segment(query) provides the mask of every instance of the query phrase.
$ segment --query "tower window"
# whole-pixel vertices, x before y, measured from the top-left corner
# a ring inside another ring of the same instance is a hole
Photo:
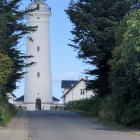
[[[37,6],[37,10],[41,9],[40,8],[38,3]]]
[[[38,45],[37,50],[38,51],[40,51],[40,47]]]
[[[38,77],[40,77],[40,73],[38,71],[37,76]]]
[[[37,17],[37,19],[40,19],[40,17]]]

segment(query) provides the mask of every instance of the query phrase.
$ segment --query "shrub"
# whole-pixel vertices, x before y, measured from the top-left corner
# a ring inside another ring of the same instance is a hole
[[[111,96],[107,96],[107,97],[103,99],[101,106],[101,108],[99,110],[99,117],[112,121],[115,121],[115,109],[113,96],[109,95]]]
[[[136,105],[135,107],[133,106],[128,106],[125,110],[120,117],[120,124],[125,125],[123,126],[131,127],[140,128],[140,104]]]
[[[3,125],[10,121],[11,117],[15,114],[16,114],[16,108],[11,104],[5,103],[2,105],[0,105],[0,125]]]
[[[82,110],[83,111],[87,111],[91,112],[93,116],[98,117],[99,115],[99,111],[101,108],[102,103],[102,99],[95,96],[95,97],[90,98],[92,99],[86,99],[75,101],[73,103],[73,109]]]
[[[92,103],[91,105],[91,100],[89,99],[85,99],[81,100],[75,101],[73,103],[73,109],[76,109],[85,111],[89,111],[91,109]]]

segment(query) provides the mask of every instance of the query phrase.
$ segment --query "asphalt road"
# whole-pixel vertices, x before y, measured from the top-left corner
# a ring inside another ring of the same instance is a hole
[[[103,125],[96,121],[87,117],[82,116],[78,114],[66,111],[30,111],[29,114],[29,121],[28,125],[29,137],[30,140],[140,140],[140,136],[137,136],[126,132],[120,131],[112,127],[107,126]]]

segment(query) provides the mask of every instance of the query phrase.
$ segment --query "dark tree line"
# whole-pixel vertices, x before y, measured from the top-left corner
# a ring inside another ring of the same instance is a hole
[[[26,14],[27,14],[33,10],[19,10],[20,5],[22,0],[0,0],[0,54],[4,56],[2,57],[9,57],[9,61],[11,61],[12,62],[11,69],[12,70],[9,76],[8,75],[8,79],[5,84],[4,82],[3,88],[4,86],[4,92],[1,88],[2,92],[1,94],[5,94],[7,92],[12,92],[15,87],[15,82],[22,78],[25,73],[23,69],[25,66],[26,68],[25,59],[32,56],[27,56],[20,51],[19,48],[18,43],[19,43],[21,38],[28,33],[35,30],[36,27],[27,27],[25,20],[26,16],[25,18]],[[2,76],[0,73],[0,77]],[[5,63],[4,60],[3,63]]]
[[[75,2],[73,1],[72,1],[69,6],[68,10],[65,10],[74,26],[73,30],[71,31],[74,36],[73,43],[75,43],[70,45],[70,46],[74,47],[78,52],[78,57],[82,59],[91,65],[96,66],[96,69],[94,69],[87,71],[88,74],[97,76],[97,79],[92,82],[91,88],[95,90],[98,95],[98,96],[103,97],[111,93],[110,92],[109,81],[108,76],[110,72],[110,66],[108,62],[112,57],[112,51],[115,46],[115,39],[114,35],[116,30],[119,25],[120,21],[123,19],[124,15],[130,11],[130,8],[132,4],[132,0],[106,0],[108,1],[102,0],[79,0]]]
[[[97,68],[93,67],[94,68],[85,72],[92,76],[96,76],[97,78],[91,82],[91,84],[87,87],[94,90],[99,98],[102,98],[104,103],[108,104],[113,110],[116,122],[126,125],[131,126],[138,124],[140,124],[140,85],[139,81],[140,77],[140,48],[140,31],[140,23],[139,25],[140,17],[140,11],[139,9],[140,5],[140,1],[130,0],[76,0],[72,0],[66,12],[74,26],[71,32],[74,37],[72,40],[73,44],[69,45],[78,51],[78,58],[83,59],[87,63]],[[132,114],[136,114],[135,116]]]

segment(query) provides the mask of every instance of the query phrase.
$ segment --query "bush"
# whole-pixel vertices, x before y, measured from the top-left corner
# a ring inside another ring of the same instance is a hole
[[[140,128],[140,104],[136,105],[135,107],[131,106],[128,106],[125,110],[120,117],[120,124],[125,125],[123,126],[131,127]]]
[[[88,111],[88,112],[92,113],[92,116],[97,117],[98,117],[109,120],[114,121],[115,121],[115,111],[114,100],[113,96],[109,96],[105,98],[100,98],[96,96],[95,96],[90,99],[86,99],[75,101],[73,103],[73,109],[84,111]]]
[[[120,103],[114,95],[110,95],[104,98],[100,98],[95,96],[90,99],[85,99],[72,102],[74,103],[70,102],[67,106],[66,105],[67,109],[71,109],[70,107],[74,106],[73,107],[72,109],[76,110],[85,111],[85,114],[90,114],[90,116],[97,117],[98,117],[101,119],[106,120],[112,122],[114,122],[121,125],[128,127],[140,128],[140,103],[138,104],[134,103],[136,104],[128,103],[129,104]]]
[[[89,111],[91,108],[91,103],[89,99],[85,99],[78,101],[74,101],[73,104],[73,108],[76,109],[82,110],[85,111]]]
[[[11,104],[5,103],[2,105],[0,105],[0,125],[4,125],[8,122],[9,122],[12,116],[16,114],[16,110],[14,106]]]
[[[88,111],[92,113],[94,115],[92,116],[98,117],[99,115],[99,111],[101,108],[102,103],[102,99],[97,97],[93,97],[90,99],[86,99],[75,101],[73,103],[73,109],[81,110],[84,111]]]
[[[102,99],[95,96],[96,97],[92,97],[91,100],[91,102],[92,106],[90,111],[92,112],[93,116],[98,117],[99,116],[99,112],[101,108],[102,103]]]
[[[101,106],[101,108],[99,110],[99,117],[103,118],[104,119],[110,120],[111,121],[115,121],[115,111],[114,100],[113,96],[107,96],[107,97],[103,99]]]

